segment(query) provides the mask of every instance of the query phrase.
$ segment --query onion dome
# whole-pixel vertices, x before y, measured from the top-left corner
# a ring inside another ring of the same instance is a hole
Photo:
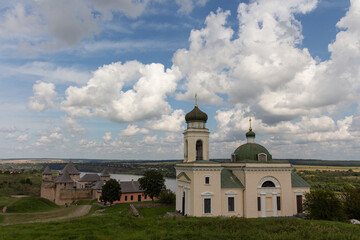
[[[251,128],[250,128],[248,132],[246,134],[247,139],[249,137],[255,137],[255,132],[253,132]]]
[[[50,166],[46,166],[45,170],[43,171],[42,175],[52,175],[52,173],[49,167]]]
[[[185,117],[186,122],[192,122],[196,121],[197,122],[199,121],[206,122],[208,118],[207,114],[203,112],[198,108],[197,103],[194,108],[191,112],[187,113]]]

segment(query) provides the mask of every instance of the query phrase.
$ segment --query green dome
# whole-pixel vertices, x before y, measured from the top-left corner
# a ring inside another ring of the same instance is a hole
[[[255,137],[255,133],[251,130],[253,129],[248,129],[250,130],[246,133],[246,137]]]
[[[238,147],[234,152],[234,161],[237,162],[247,162],[248,160],[251,161],[259,161],[258,156],[258,154],[263,153],[267,155],[267,161],[271,161],[272,160],[272,156],[266,148],[261,145],[254,143],[247,143]]]
[[[197,105],[195,105],[194,109],[190,112],[186,114],[185,118],[186,122],[197,121],[201,121],[206,122],[208,118],[207,114],[203,112],[199,109]]]

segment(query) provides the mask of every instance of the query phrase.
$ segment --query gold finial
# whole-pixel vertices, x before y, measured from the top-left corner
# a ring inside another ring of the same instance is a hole
[[[197,93],[195,93],[195,107],[198,107],[197,102]]]
[[[252,131],[251,122],[252,121],[250,117],[249,119],[249,123],[250,125],[249,130]]]

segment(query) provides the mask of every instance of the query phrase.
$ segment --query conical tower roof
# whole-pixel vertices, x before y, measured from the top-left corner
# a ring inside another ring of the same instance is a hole
[[[68,171],[65,169],[64,168],[62,175],[55,180],[56,183],[71,183],[75,182],[70,178]]]
[[[104,168],[104,169],[101,173],[101,177],[110,177],[110,175],[106,168]]]
[[[46,166],[45,170],[43,171],[42,175],[52,175],[52,173],[49,167],[50,166]]]
[[[71,161],[64,167],[64,169],[62,171],[62,175],[66,169],[68,173],[69,174],[73,175],[76,174],[80,174],[80,173],[76,168]]]

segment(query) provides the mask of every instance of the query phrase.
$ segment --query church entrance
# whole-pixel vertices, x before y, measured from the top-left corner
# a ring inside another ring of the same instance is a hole
[[[182,205],[182,215],[185,215],[185,192],[183,192]]]

